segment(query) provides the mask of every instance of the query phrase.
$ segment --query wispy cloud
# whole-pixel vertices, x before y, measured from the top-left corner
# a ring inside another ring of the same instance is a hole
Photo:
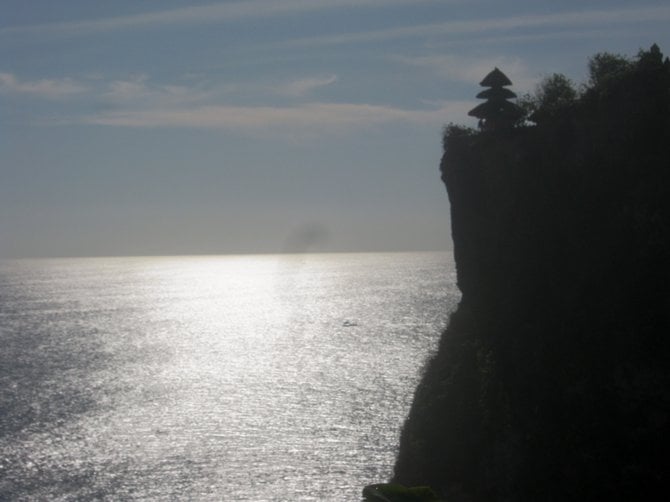
[[[300,99],[296,102],[291,98],[290,104],[265,106],[232,104],[229,97],[214,84],[206,86],[196,81],[189,86],[154,83],[147,75],[138,74],[128,78],[108,81],[99,77],[85,81],[90,87],[85,87],[73,79],[51,80],[46,79],[32,82],[22,81],[12,74],[2,73],[0,77],[0,90],[56,96],[62,94],[87,89],[78,106],[64,108],[59,118],[50,117],[33,122],[42,125],[68,125],[79,124],[133,128],[154,128],[215,129],[247,134],[258,133],[295,138],[327,132],[340,132],[347,133],[367,128],[403,124],[439,126],[449,121],[459,121],[466,117],[466,112],[472,106],[472,102],[448,101],[425,103],[419,108],[404,108],[388,105],[339,102],[305,102],[305,98],[314,90],[334,83],[337,79],[336,75],[304,78],[290,81],[281,86],[258,85],[259,99],[278,94]]]
[[[326,77],[316,77],[294,80],[276,88],[276,91],[280,94],[296,97],[301,97],[307,95],[313,90],[333,84],[337,81],[337,75],[331,75]]]
[[[530,91],[535,85],[538,79],[534,76],[526,63],[518,57],[501,56],[492,58],[475,58],[452,54],[442,54],[416,57],[398,57],[394,59],[411,66],[422,68],[446,80],[467,83],[471,84],[477,82],[494,67],[500,67],[513,82],[516,90],[524,92]]]
[[[214,23],[240,20],[246,18],[258,18],[344,8],[385,7],[391,5],[410,5],[418,3],[443,2],[446,0],[248,0],[196,6],[123,16],[78,21],[0,28],[0,33],[11,34],[56,34],[79,35],[96,32],[135,29],[152,26],[159,27],[174,25]],[[451,0],[453,4],[464,0]]]
[[[0,92],[8,94],[20,94],[49,99],[57,99],[67,97],[87,91],[86,86],[70,78],[54,79],[26,80],[22,80],[11,73],[0,73]]]
[[[52,100],[67,98],[79,98],[83,101],[122,107],[151,106],[179,106],[202,102],[214,94],[213,90],[203,88],[201,84],[196,83],[191,86],[153,83],[146,74],[137,74],[124,79],[119,79],[108,81],[98,76],[90,76],[86,78],[79,78],[67,77],[58,79],[50,78],[31,80],[22,78],[12,73],[0,72],[0,93],[10,95],[21,95],[33,98],[37,97]]]
[[[575,27],[582,26],[608,26],[623,24],[670,21],[670,6],[624,9],[575,11],[551,14],[514,16],[490,19],[463,20],[408,26],[354,33],[296,39],[285,43],[289,46],[305,46],[349,44],[412,37],[421,37],[438,36],[442,37],[478,33],[498,33],[527,28]]]
[[[215,105],[186,108],[151,108],[140,110],[117,110],[74,119],[75,122],[106,126],[145,128],[165,128],[169,127],[232,130],[240,132],[274,132],[280,134],[297,134],[330,131],[350,131],[354,128],[363,128],[402,123],[434,125],[438,126],[451,120],[460,120],[472,106],[472,102],[446,101],[427,109],[406,109],[389,106],[366,104],[338,103],[313,103],[289,107],[251,107]]]
[[[212,92],[201,88],[197,85],[192,87],[169,84],[152,84],[147,75],[140,74],[124,80],[115,80],[108,83],[100,94],[100,98],[105,101],[122,106],[135,105],[182,105],[200,102],[208,98]]]
[[[195,79],[187,85],[161,84],[152,82],[146,74],[138,74],[122,80],[114,80],[105,84],[99,92],[99,99],[112,105],[125,106],[161,106],[165,107],[194,105],[214,101],[227,94],[254,96],[258,99],[265,99],[278,96],[294,98],[305,98],[318,89],[331,85],[337,81],[337,75],[309,77],[271,84],[257,82],[216,84],[211,82],[207,85],[203,84],[200,79]]]
[[[528,43],[549,41],[552,40],[569,40],[604,39],[609,38],[614,39],[629,38],[633,40],[642,36],[648,31],[643,22],[633,28],[622,24],[618,27],[614,26],[608,26],[592,28],[585,28],[577,30],[573,30],[557,27],[550,29],[545,29],[523,34],[516,34],[514,31],[504,34],[488,36],[480,36],[475,39],[462,39],[446,41],[442,46],[461,46],[466,45],[470,47],[477,45],[490,46],[511,43],[527,42]]]

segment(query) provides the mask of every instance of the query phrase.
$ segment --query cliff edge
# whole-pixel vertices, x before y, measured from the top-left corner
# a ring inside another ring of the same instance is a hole
[[[454,126],[446,128],[441,172],[450,198],[455,260],[462,300],[442,336],[439,349],[427,365],[402,434],[394,481],[408,486],[430,485],[450,502],[504,500],[642,500],[665,487],[670,441],[670,146],[670,63],[655,46],[632,59],[600,53],[590,61],[590,81],[577,92],[563,76],[553,76],[524,105],[534,123],[521,121],[510,127],[475,131]]]

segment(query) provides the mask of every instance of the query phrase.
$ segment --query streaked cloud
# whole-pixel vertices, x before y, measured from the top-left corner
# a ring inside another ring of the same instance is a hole
[[[388,105],[305,101],[312,91],[331,85],[337,81],[337,75],[310,77],[292,80],[280,85],[269,85],[265,83],[237,84],[238,89],[251,90],[258,104],[278,95],[299,99],[273,105],[239,105],[230,94],[229,83],[222,86],[196,79],[188,85],[154,83],[147,74],[135,74],[123,79],[107,80],[99,75],[87,80],[77,80],[72,78],[26,81],[8,73],[0,73],[0,91],[54,97],[77,94],[85,90],[75,108],[69,105],[61,111],[60,118],[48,117],[32,118],[31,123],[45,125],[62,125],[83,124],[115,127],[150,128],[220,129],[245,133],[266,133],[297,136],[319,132],[348,131],[384,125],[407,123],[439,126],[451,120],[462,121],[472,102],[448,101],[424,102],[420,108],[411,109]],[[438,65],[439,61],[421,60],[416,65]],[[86,109],[99,111],[87,114]]]
[[[127,105],[140,105],[145,107],[149,105],[172,106],[180,106],[215,101],[225,95],[244,95],[258,99],[276,98],[280,96],[294,98],[305,98],[318,89],[331,85],[337,81],[337,75],[320,76],[300,78],[272,84],[256,82],[233,83],[229,82],[222,84],[209,81],[205,78],[194,78],[186,85],[164,84],[153,82],[146,74],[138,74],[125,79],[115,80],[105,84],[100,93],[99,98],[104,101],[122,106]]]
[[[472,106],[472,102],[444,101],[431,108],[421,109],[406,109],[390,106],[367,104],[337,103],[310,103],[298,106],[258,106],[254,107],[215,105],[192,107],[115,110],[73,119],[74,122],[105,126],[145,128],[189,128],[233,130],[240,132],[274,132],[280,135],[330,131],[349,131],[353,128],[365,128],[397,123],[426,124],[439,126],[452,120],[461,120]]]
[[[121,105],[139,104],[145,106],[149,104],[176,105],[200,102],[210,96],[211,92],[196,85],[191,87],[182,85],[164,84],[153,84],[147,75],[139,74],[123,80],[113,80],[107,84],[99,96],[102,100]]]
[[[670,6],[648,7],[622,9],[575,11],[550,14],[514,16],[489,19],[462,20],[368,31],[364,32],[303,38],[287,42],[286,46],[305,46],[349,44],[412,37],[426,37],[435,36],[446,37],[477,33],[498,33],[527,28],[577,27],[606,26],[623,24],[670,21]]]
[[[91,33],[143,28],[151,26],[162,27],[173,25],[213,23],[232,21],[248,18],[258,18],[344,8],[385,7],[392,5],[412,5],[418,3],[443,3],[449,0],[247,0],[189,7],[98,19],[1,28],[0,34],[56,34],[79,35]],[[462,3],[462,0],[452,0],[448,3]]]
[[[0,92],[8,94],[20,94],[49,99],[57,99],[72,96],[87,91],[87,87],[81,83],[70,78],[54,79],[24,80],[20,79],[15,74],[2,72],[0,75]]]
[[[524,92],[530,91],[535,85],[538,79],[531,71],[527,64],[518,57],[501,56],[492,58],[481,58],[452,54],[441,54],[416,57],[398,57],[394,59],[408,65],[422,68],[446,80],[473,84],[479,81],[496,66],[505,72],[513,82],[516,90]]]
[[[337,81],[337,75],[331,75],[326,77],[316,77],[294,80],[276,88],[276,91],[280,94],[297,97],[305,96],[315,89],[331,85]]]

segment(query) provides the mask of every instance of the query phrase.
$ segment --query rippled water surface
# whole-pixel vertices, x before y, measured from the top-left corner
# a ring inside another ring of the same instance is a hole
[[[452,258],[446,253],[308,255],[79,259],[0,261],[0,500],[67,500],[112,499],[268,501],[357,500],[364,484],[384,481],[391,473],[400,430],[425,359],[435,347],[449,310],[458,302]]]

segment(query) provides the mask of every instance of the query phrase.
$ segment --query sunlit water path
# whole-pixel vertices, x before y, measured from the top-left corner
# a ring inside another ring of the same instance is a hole
[[[425,359],[436,346],[439,334],[458,299],[452,259],[447,253],[366,254],[80,259],[0,261],[0,500],[67,500],[112,499],[268,501],[357,500],[364,484],[383,481],[390,475],[400,431]]]

